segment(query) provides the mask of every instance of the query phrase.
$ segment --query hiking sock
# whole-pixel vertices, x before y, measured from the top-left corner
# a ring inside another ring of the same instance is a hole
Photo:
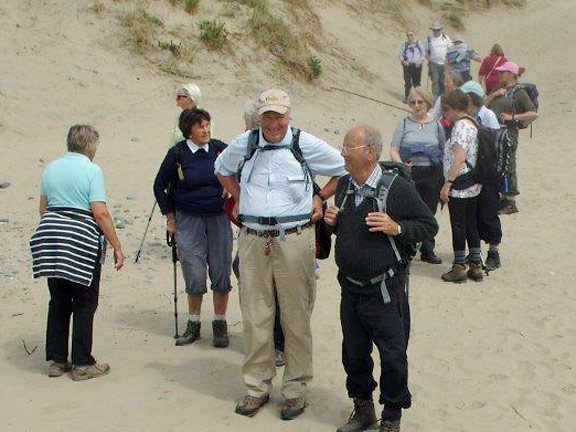
[[[473,263],[479,263],[482,261],[481,254],[481,249],[479,246],[478,248],[474,247],[475,248],[469,248],[470,254],[470,262]]]
[[[226,321],[226,316],[224,315],[220,315],[214,314],[213,321]]]
[[[466,264],[466,251],[454,251],[454,264]]]
[[[402,415],[402,410],[399,408],[393,408],[385,406],[383,411],[382,414],[382,420],[395,421],[397,421],[401,419]]]
[[[499,252],[499,244],[490,244],[489,247],[489,252]]]
[[[191,322],[200,322],[200,315],[194,315],[190,314],[188,320]]]

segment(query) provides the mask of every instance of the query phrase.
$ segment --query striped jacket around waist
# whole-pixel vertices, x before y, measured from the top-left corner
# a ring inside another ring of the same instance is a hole
[[[90,211],[71,208],[49,208],[42,217],[38,226],[30,241],[30,245],[33,261],[33,278],[46,277],[54,277],[64,279],[87,286],[91,284],[95,269],[100,256],[101,238],[101,232]]]

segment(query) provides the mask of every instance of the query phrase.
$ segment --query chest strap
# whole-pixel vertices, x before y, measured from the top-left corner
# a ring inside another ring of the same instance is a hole
[[[311,217],[311,213],[304,214],[294,215],[288,216],[270,217],[247,215],[238,215],[239,222],[257,223],[261,225],[276,225],[284,223],[296,222],[304,220],[309,220]]]

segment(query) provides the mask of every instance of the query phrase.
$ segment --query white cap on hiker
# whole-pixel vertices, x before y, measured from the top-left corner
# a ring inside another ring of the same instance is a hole
[[[196,105],[199,105],[201,102],[201,93],[200,88],[196,85],[192,83],[187,83],[181,85],[177,87],[176,92],[176,96],[184,96],[188,97],[195,102]]]
[[[266,112],[271,111],[276,112],[280,114],[285,114],[289,111],[291,106],[290,101],[288,94],[284,91],[280,89],[269,89],[261,94],[258,99],[258,114],[261,115]]]
[[[431,30],[442,30],[443,28],[443,26],[440,22],[436,21],[430,27]]]
[[[509,72],[517,76],[519,75],[519,67],[516,63],[509,61],[506,62],[499,66],[494,68],[495,71],[502,72]]]

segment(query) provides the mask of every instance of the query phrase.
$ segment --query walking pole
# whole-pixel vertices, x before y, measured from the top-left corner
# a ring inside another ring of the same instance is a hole
[[[137,263],[139,259],[147,233],[155,210],[157,203],[155,200],[154,203],[148,219],[148,220],[142,239],[138,250],[135,259],[135,263]]]
[[[177,265],[178,257],[175,238],[167,230],[167,240],[168,246],[170,246],[172,250],[173,273],[174,287],[173,297],[174,301],[174,316],[175,332],[174,337],[176,340],[179,336],[178,327],[178,312],[177,305],[178,301],[177,292]]]

